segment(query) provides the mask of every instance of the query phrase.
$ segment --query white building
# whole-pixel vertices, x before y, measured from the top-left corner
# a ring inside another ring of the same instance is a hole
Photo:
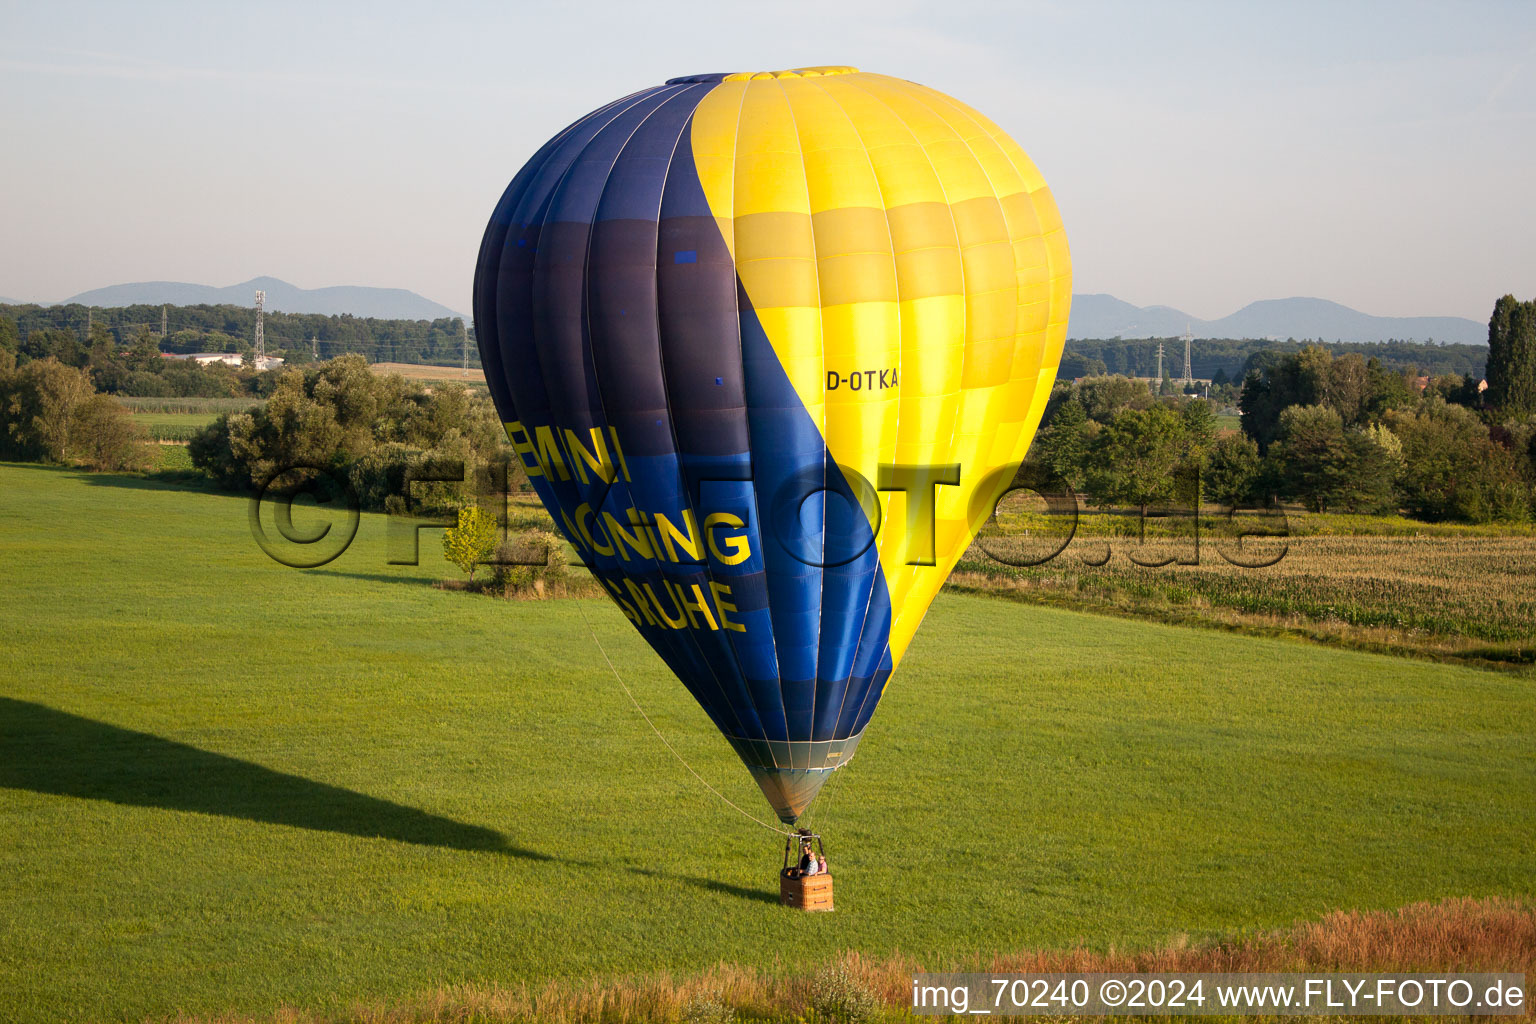
[[[181,360],[190,360],[205,365],[213,363],[222,363],[235,367],[241,366],[243,361],[242,356],[238,353],[206,353],[177,354],[173,353],[161,353],[162,357]]]
[[[214,353],[210,352],[186,354],[166,353],[162,352],[161,356],[168,359],[189,360],[205,365],[216,363],[221,363],[237,368],[243,365],[243,357],[238,353]],[[265,357],[255,361],[255,368],[260,371],[276,369],[282,366],[285,361],[280,357]]]

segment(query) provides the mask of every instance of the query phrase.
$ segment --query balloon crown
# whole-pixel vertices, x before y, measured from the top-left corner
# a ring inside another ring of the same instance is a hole
[[[845,74],[858,73],[860,68],[842,65],[840,66],[819,66],[775,71],[699,74],[669,79],[665,84],[670,85],[729,81],[763,80],[820,77]]]

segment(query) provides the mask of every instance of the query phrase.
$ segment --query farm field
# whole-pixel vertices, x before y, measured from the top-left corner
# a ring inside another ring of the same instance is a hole
[[[216,419],[219,413],[136,411],[131,413],[135,422],[147,428],[164,427],[192,427],[201,428]]]
[[[148,437],[156,441],[185,443],[218,417],[216,413],[148,412],[133,412],[132,420],[144,429]]]
[[[117,401],[129,411],[135,423],[144,429],[146,435],[153,440],[180,444],[190,441],[193,436],[223,413],[242,411],[260,404],[257,398],[184,398],[115,396]]]
[[[7,568],[0,642],[0,982],[7,1020],[111,1019],[344,1008],[356,1000],[403,1000],[448,984],[490,985],[703,969],[722,960],[785,971],[849,950],[949,967],[992,952],[1031,948],[1138,948],[1286,925],[1337,908],[1389,908],[1452,896],[1532,898],[1536,873],[1536,692],[1522,675],[944,593],[899,670],[854,764],[830,783],[808,822],[827,833],[839,911],[809,918],[774,905],[778,838],[719,804],[661,746],[609,675],[587,621],[659,727],[712,786],[756,812],[762,798],[710,724],[613,606],[600,601],[511,602],[430,587],[453,573],[426,532],[419,566],[387,566],[383,517],[364,515],[356,543],[325,568],[295,571],[268,559],[251,539],[245,499],[137,479],[0,465],[0,556]]]
[[[399,374],[407,379],[427,382],[438,381],[460,382],[470,386],[485,388],[485,380],[483,372],[478,365],[472,365],[467,374],[461,367],[391,362],[370,363],[370,368],[374,373],[382,375]]]
[[[1399,517],[1308,513],[1300,510],[1247,514],[1232,522],[1215,509],[1202,510],[1198,544],[1188,514],[1140,521],[1131,515],[1084,513],[1066,548],[1048,558],[1068,538],[1069,520],[1008,499],[995,522],[969,550],[946,586],[955,591],[994,594],[1025,602],[1269,635],[1288,636],[1367,650],[1530,672],[1536,664],[1536,530],[1529,525],[1429,523]],[[1280,533],[1234,541],[1236,533],[1247,530]]]
[[[193,415],[211,420],[221,413],[246,410],[262,403],[260,398],[253,397],[232,397],[216,398],[194,397],[158,397],[114,396],[115,400],[135,414],[176,414]]]
[[[1067,547],[1040,565],[1010,564],[1045,558],[1067,540],[1064,523],[1035,511],[1015,509],[1009,499],[985,537],[972,545],[944,587],[949,592],[993,595],[1020,602],[1267,636],[1281,636],[1362,650],[1536,674],[1536,529],[1529,524],[1428,523],[1403,517],[1308,513],[1297,509],[1249,514],[1230,521],[1214,508],[1202,509],[1199,545],[1190,538],[1192,517],[1150,518],[1146,529],[1130,514],[1084,512]],[[512,499],[512,527],[557,531],[551,518],[530,490]],[[1238,544],[1233,537],[1244,529],[1255,533]]]

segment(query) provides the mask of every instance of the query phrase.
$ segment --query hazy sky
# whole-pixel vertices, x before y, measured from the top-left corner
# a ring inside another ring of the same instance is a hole
[[[1536,4],[1092,4],[921,2],[494,4],[65,3],[0,2],[0,297],[48,301],[117,282],[164,279],[226,285],[267,273],[304,287],[350,284],[404,287],[466,312],[478,242],[496,198],[525,159],[559,128],[612,98],[684,73],[845,64],[912,79],[950,93],[988,114],[1029,151],[1057,195],[1073,251],[1076,292],[1108,292],[1138,304],[1164,303],[1212,319],[1259,298],[1316,294],[1380,315],[1457,314],[1485,320],[1497,295],[1536,297]]]

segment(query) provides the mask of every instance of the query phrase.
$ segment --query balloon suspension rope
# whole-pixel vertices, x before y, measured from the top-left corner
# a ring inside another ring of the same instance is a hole
[[[574,601],[595,644],[613,675],[636,710],[670,752],[703,786],[727,805],[747,818],[768,829],[782,835],[792,835],[793,833],[762,820],[733,802],[709,783],[689,764],[660,731],[634,696],[608,655],[585,613],[582,600]]]

